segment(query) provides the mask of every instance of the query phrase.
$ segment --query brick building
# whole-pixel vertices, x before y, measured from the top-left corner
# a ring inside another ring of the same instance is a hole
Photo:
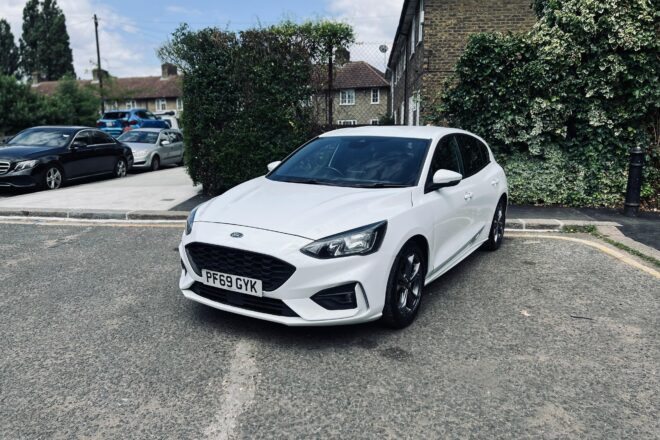
[[[383,73],[371,65],[363,61],[353,61],[336,68],[333,84],[333,117],[332,125],[377,125],[380,119],[389,114],[390,86]],[[321,125],[327,125],[328,118],[327,109],[327,69],[320,69],[318,73],[319,77],[313,81],[318,82],[321,92],[312,97],[318,121]]]
[[[166,112],[173,112],[177,118],[183,109],[182,90],[182,78],[178,73],[176,67],[170,64],[163,64],[161,68],[162,76],[129,77],[119,78],[111,77],[104,71],[104,82],[105,110],[111,110],[141,108],[157,113]],[[53,94],[58,86],[58,81],[32,82],[33,89],[47,95]],[[95,68],[92,80],[78,80],[79,85],[86,85],[99,86],[98,73]]]
[[[443,83],[451,74],[456,63],[463,51],[471,34],[482,32],[519,32],[531,29],[537,18],[531,8],[531,0],[405,0],[388,65],[388,77],[392,85],[392,114],[397,125],[419,125],[425,114],[424,104],[435,101]]]

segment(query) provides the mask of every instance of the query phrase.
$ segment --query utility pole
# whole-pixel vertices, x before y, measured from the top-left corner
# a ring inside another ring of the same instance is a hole
[[[95,35],[96,39],[97,63],[97,74],[99,82],[99,89],[101,101],[101,116],[104,112],[104,105],[103,82],[103,76],[101,68],[101,62],[99,45],[98,32],[98,21],[97,16],[98,15],[94,14]]]

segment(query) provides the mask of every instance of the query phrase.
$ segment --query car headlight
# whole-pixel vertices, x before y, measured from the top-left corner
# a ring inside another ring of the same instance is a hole
[[[387,227],[387,222],[383,221],[369,225],[318,240],[302,248],[301,251],[305,254],[316,258],[325,259],[357,255],[366,255],[376,252],[379,248],[383,240]]]
[[[34,167],[38,164],[39,160],[28,160],[30,161],[25,161],[19,162],[17,163],[14,171],[19,171],[29,169]]]
[[[133,151],[133,154],[134,158],[143,158],[147,156],[148,155],[148,151]]]
[[[195,219],[196,213],[199,207],[195,207],[190,213],[187,220],[185,232],[187,236],[188,235],[192,232],[193,224]]]

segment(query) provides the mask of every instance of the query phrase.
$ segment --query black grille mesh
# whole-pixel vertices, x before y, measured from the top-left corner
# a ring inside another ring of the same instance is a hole
[[[186,248],[193,270],[201,277],[202,269],[261,280],[264,291],[272,291],[278,289],[292,276],[296,269],[293,265],[267,255],[226,247],[201,243],[190,243]]]
[[[257,297],[225,290],[205,285],[196,281],[190,289],[198,295],[216,302],[258,312],[274,315],[292,317],[297,317],[299,316],[282,301],[277,299],[261,297]]]

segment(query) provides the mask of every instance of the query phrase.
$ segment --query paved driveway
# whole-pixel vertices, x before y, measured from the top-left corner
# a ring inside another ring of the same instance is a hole
[[[162,169],[156,172],[145,172],[130,174],[126,177],[121,179],[106,179],[86,183],[74,184],[55,191],[41,191],[22,194],[10,193],[6,190],[0,193],[0,208],[28,208],[72,210],[119,210],[123,211],[138,210],[167,210],[197,195],[200,191],[200,187],[194,187],[190,178],[183,167]]]
[[[223,313],[185,300],[176,289],[179,263],[176,248],[182,228],[42,226],[0,224],[2,259],[0,271],[0,438],[176,438],[595,438],[659,438],[659,280],[581,243],[538,238],[510,238],[497,253],[478,252],[430,287],[417,323],[402,331],[389,331],[376,324],[340,328],[292,329]]]

